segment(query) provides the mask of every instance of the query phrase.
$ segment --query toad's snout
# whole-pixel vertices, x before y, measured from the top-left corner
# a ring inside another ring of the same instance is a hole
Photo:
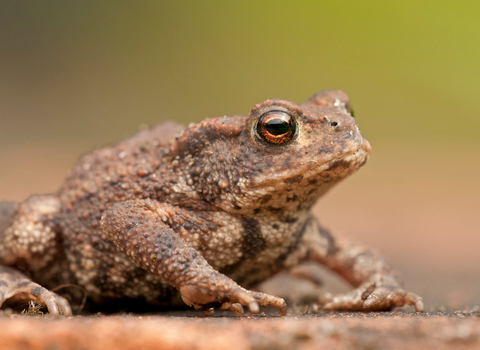
[[[370,155],[371,149],[370,143],[363,137],[358,128],[356,120],[348,114],[343,114],[338,114],[328,117],[327,122],[329,127],[333,133],[341,133],[345,134],[346,138],[354,141],[358,148],[363,150]]]
[[[342,113],[340,114],[336,114],[332,116],[328,116],[327,120],[328,122],[328,127],[332,130],[336,132],[349,131],[354,131],[358,134],[358,129],[357,124],[354,118],[347,114]]]
[[[363,140],[361,147],[367,154],[370,154],[371,152],[371,146],[369,142],[362,136]]]

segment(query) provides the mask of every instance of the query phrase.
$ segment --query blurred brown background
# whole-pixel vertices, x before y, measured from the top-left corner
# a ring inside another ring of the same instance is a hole
[[[403,273],[408,288],[425,296],[427,307],[440,306],[464,307],[480,303],[480,237],[479,233],[480,185],[480,63],[480,2],[468,1],[299,1],[294,3],[287,1],[134,1],[4,1],[0,1],[0,200],[22,200],[30,194],[55,191],[73,163],[81,153],[131,134],[141,125],[171,119],[186,123],[224,114],[246,114],[254,104],[269,98],[280,98],[301,102],[320,89],[341,89],[349,93],[361,129],[373,146],[370,163],[353,177],[327,195],[315,209],[327,226],[378,249]]]

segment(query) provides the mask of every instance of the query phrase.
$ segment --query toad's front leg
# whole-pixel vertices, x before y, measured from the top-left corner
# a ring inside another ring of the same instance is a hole
[[[113,204],[104,214],[101,221],[102,229],[107,236],[119,249],[127,254],[140,266],[178,289],[185,303],[201,310],[209,310],[214,307],[219,307],[223,310],[230,310],[239,314],[243,312],[241,305],[248,307],[253,314],[259,311],[258,303],[264,306],[273,306],[279,309],[283,316],[286,312],[286,305],[283,299],[265,294],[244,289],[231,279],[212,268],[199,252],[187,244],[173,228],[179,228],[186,216],[185,210],[177,207],[148,200],[134,200]],[[202,222],[189,211],[190,221]]]
[[[336,237],[318,224],[316,218],[311,217],[306,224],[303,234],[297,248],[285,261],[286,266],[294,266],[303,261],[313,261],[323,264],[339,274],[357,288],[347,293],[322,299],[323,309],[354,310],[372,311],[377,310],[387,310],[397,306],[413,305],[417,312],[422,312],[424,308],[423,299],[414,293],[406,292],[402,287],[402,283],[398,273],[373,251],[357,244],[342,237]]]
[[[32,281],[20,272],[14,269],[0,265],[0,307],[8,299],[26,302],[29,300],[34,300],[46,306],[50,314],[55,315],[63,314],[67,316],[72,315],[72,312],[69,304],[67,300],[57,294],[46,289]]]
[[[71,309],[67,300],[34,282],[14,267],[18,264],[28,271],[39,271],[55,259],[58,247],[56,235],[50,224],[54,215],[59,209],[59,202],[56,197],[49,195],[43,196],[33,196],[19,204],[11,202],[0,202],[0,307],[8,299],[14,302],[24,302],[30,300],[34,300],[41,304],[47,306],[49,313],[55,315],[61,314],[66,315],[72,315]]]

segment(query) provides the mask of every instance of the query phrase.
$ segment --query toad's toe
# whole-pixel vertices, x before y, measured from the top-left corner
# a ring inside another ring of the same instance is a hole
[[[365,283],[364,285],[350,292],[330,297],[321,303],[324,310],[376,311],[389,310],[395,307],[400,307],[406,304],[415,306],[416,312],[422,312],[424,309],[423,299],[414,293],[408,293],[400,287],[393,285],[380,285],[378,286],[374,283]]]
[[[36,283],[33,282],[18,272],[12,270],[12,271],[3,268],[0,281],[0,308],[6,300],[11,299],[22,300],[29,299],[47,307],[49,313],[53,315],[71,315],[72,313],[70,306],[67,300],[53,292],[52,292]]]
[[[238,303],[232,303],[226,302],[219,308],[222,310],[228,311],[232,311],[238,316],[240,316],[244,314],[244,310],[242,305]]]

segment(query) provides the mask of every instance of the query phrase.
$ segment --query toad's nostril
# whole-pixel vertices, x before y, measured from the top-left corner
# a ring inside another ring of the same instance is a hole
[[[339,126],[339,123],[335,121],[333,121],[333,123],[332,121],[330,125],[335,128],[335,127]]]

